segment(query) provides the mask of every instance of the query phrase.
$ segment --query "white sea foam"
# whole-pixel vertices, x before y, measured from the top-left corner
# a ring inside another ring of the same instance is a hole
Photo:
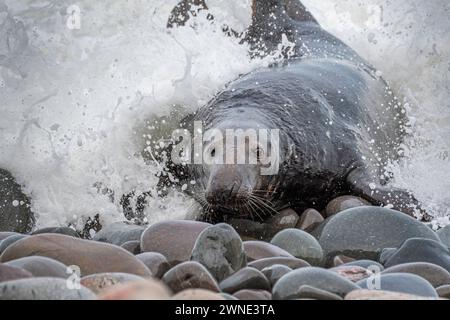
[[[250,7],[248,1],[214,0],[207,1],[218,23],[213,27],[200,18],[198,29],[182,28],[168,32],[165,27],[168,14],[178,0],[91,1],[49,0],[0,0],[0,166],[12,171],[31,198],[34,211],[38,213],[38,226],[44,226],[74,222],[82,223],[82,219],[100,212],[104,222],[124,219],[118,196],[112,204],[107,196],[99,194],[93,185],[99,182],[113,190],[117,196],[136,188],[138,192],[154,190],[156,163],[146,162],[141,155],[143,143],[148,137],[141,137],[148,118],[170,114],[172,105],[182,105],[192,110],[206,102],[229,81],[268,62],[250,60],[246,47],[220,33],[220,25],[225,22],[238,30],[243,30],[250,20]],[[350,44],[381,71],[399,93],[408,98],[410,107],[409,115],[414,126],[412,136],[407,143],[409,151],[405,160],[390,169],[395,173],[395,185],[410,187],[436,217],[450,216],[450,168],[448,154],[450,147],[450,85],[449,80],[450,38],[449,6],[445,0],[423,1],[410,0],[322,1],[304,0],[324,26]],[[150,222],[185,216],[193,202],[181,194],[173,194],[167,200],[152,199],[146,212]],[[81,28],[77,30],[67,26],[67,8],[74,4],[81,9]]]

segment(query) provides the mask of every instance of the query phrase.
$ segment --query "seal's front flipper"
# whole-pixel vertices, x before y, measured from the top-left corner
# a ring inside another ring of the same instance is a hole
[[[184,26],[189,19],[196,16],[200,11],[205,10],[209,10],[204,0],[183,0],[173,9],[170,15],[167,25],[168,28],[172,28],[178,26]],[[212,15],[207,18],[212,19]]]
[[[417,212],[421,214],[423,220],[430,221],[431,219],[420,206],[419,201],[414,197],[410,191],[401,189],[386,185],[382,185],[377,181],[374,180],[368,170],[364,168],[353,169],[347,177],[347,181],[353,192],[359,195],[377,205],[391,206],[394,209],[405,213],[411,216],[416,217]]]

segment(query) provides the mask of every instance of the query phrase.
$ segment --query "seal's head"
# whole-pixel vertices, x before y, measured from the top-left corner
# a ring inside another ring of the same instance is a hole
[[[278,173],[279,167],[279,138],[277,129],[268,129],[257,119],[251,120],[237,121],[235,117],[233,121],[220,122],[217,126],[206,131],[204,137],[203,160],[201,165],[195,166],[196,186],[194,195],[203,206],[207,215],[223,218],[229,215],[235,217],[249,217],[255,219],[274,212],[272,201],[276,192],[275,177]]]

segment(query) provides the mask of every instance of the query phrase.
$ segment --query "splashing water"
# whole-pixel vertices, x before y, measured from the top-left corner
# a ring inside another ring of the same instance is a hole
[[[193,201],[178,193],[171,194],[167,199],[157,199],[155,192],[157,164],[146,161],[142,155],[143,145],[153,138],[143,134],[144,128],[154,126],[156,117],[166,116],[169,122],[174,104],[192,110],[205,103],[227,83],[242,74],[268,64],[271,59],[250,60],[247,47],[221,33],[220,25],[225,22],[236,30],[244,30],[250,21],[250,1],[211,0],[207,2],[217,22],[213,26],[200,17],[197,28],[180,28],[168,32],[165,27],[170,12],[178,0],[93,1],[81,0],[74,3],[68,0],[0,0],[0,166],[12,172],[32,199],[33,210],[38,214],[38,226],[77,224],[81,226],[84,218],[100,213],[104,223],[124,219],[119,196],[112,203],[108,194],[99,193],[94,184],[106,186],[117,195],[125,194],[135,189],[137,193],[152,190],[154,195],[146,211],[149,222],[185,217],[194,205]],[[390,168],[395,175],[395,185],[411,188],[430,212],[444,223],[450,214],[450,168],[449,162],[450,137],[450,38],[449,5],[443,0],[425,2],[400,0],[393,3],[387,0],[353,1],[320,1],[304,0],[305,5],[309,7],[326,29],[340,37],[383,72],[385,77],[408,102],[413,134],[408,141],[406,159]],[[79,21],[71,19],[79,10]]]

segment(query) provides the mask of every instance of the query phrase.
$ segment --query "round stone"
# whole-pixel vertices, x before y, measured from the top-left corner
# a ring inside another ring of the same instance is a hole
[[[140,241],[138,240],[134,240],[136,241],[128,241],[121,245],[121,247],[134,255],[140,254],[141,251],[140,246]]]
[[[302,285],[298,290],[296,296],[297,294],[297,299],[302,299],[323,300],[338,300],[336,301],[343,300],[341,296],[334,294],[325,290],[318,289],[318,288],[307,285]]]
[[[443,228],[442,228],[437,231],[437,235],[438,235],[442,243],[448,248],[450,248],[450,225],[448,225]]]
[[[291,254],[277,246],[271,244],[266,242],[260,241],[245,241],[243,244],[246,255],[249,262],[266,258],[277,257],[293,257]]]
[[[326,212],[326,216],[329,217],[346,210],[349,209],[362,206],[370,206],[371,204],[367,201],[361,198],[353,196],[347,196],[342,196],[334,199],[329,203],[328,204],[325,211]]]
[[[104,226],[93,238],[94,241],[104,242],[120,246],[129,241],[140,241],[141,236],[145,229],[145,227],[136,225],[128,222],[117,222]]]
[[[283,249],[291,254],[295,257],[306,261],[312,265],[317,266],[321,266],[323,259],[323,251],[318,241],[312,236],[306,232],[298,229],[285,229],[277,234],[272,240],[271,243]]]
[[[417,220],[397,211],[381,207],[356,207],[358,208],[349,209],[339,213],[326,220],[322,225],[313,232],[318,239],[320,244],[324,251],[327,260],[327,264],[330,265],[334,256],[342,254],[357,259],[363,259],[376,260],[382,249],[390,247],[398,247],[406,240],[410,238],[419,237],[435,240],[439,240],[435,232]]]
[[[345,300],[389,300],[387,301],[396,300],[434,300],[437,298],[430,298],[424,297],[403,293],[387,291],[378,290],[374,290],[360,289],[361,290],[356,290],[349,293],[345,298]]]
[[[377,262],[372,260],[356,260],[354,261],[348,262],[343,264],[342,266],[355,266],[370,270],[371,271],[375,273],[380,272],[384,270],[384,266]]]
[[[27,235],[15,234],[16,235],[12,235],[0,241],[0,255],[5,251],[7,247],[16,242],[26,237],[27,237]]]
[[[29,256],[41,256],[51,258],[61,262],[68,266],[77,266],[80,270],[82,276],[98,273],[111,272],[119,272],[135,274],[146,277],[152,275],[144,264],[134,256],[125,250],[117,246],[109,244],[75,238],[73,237],[56,234],[43,234],[28,237],[18,241],[7,248],[0,258],[1,262],[6,262]]]
[[[343,297],[351,291],[359,289],[359,286],[335,273],[322,268],[312,267],[305,267],[292,271],[281,278],[275,285],[272,291],[274,300],[279,300],[296,299],[302,297],[298,290],[305,285],[336,294],[337,295]]]
[[[292,269],[296,269],[310,266],[310,264],[304,260],[292,257],[293,258],[287,257],[275,257],[271,258],[266,258],[250,262],[247,266],[255,268],[261,271],[262,270],[273,265],[279,264],[284,265]]]
[[[238,232],[242,239],[246,240],[250,240],[269,241],[279,230],[274,226],[270,224],[246,219],[231,219],[227,222]]]
[[[436,290],[440,298],[450,299],[450,285],[445,285],[438,287]]]
[[[227,293],[232,294],[240,290],[249,289],[270,290],[271,286],[268,280],[261,271],[254,268],[247,267],[238,271],[224,280],[220,284],[220,288],[223,292]]]
[[[0,283],[8,281],[26,278],[30,278],[34,276],[28,271],[20,268],[19,268],[2,264],[0,264]]]
[[[344,255],[338,255],[333,258],[333,262],[332,264],[334,267],[345,264],[346,263],[355,261],[355,259],[348,257]]]
[[[34,223],[34,215],[30,208],[30,200],[23,192],[21,187],[15,180],[11,173],[0,168],[0,232],[5,231],[13,231],[21,233],[27,233],[32,230]]]
[[[357,266],[340,266],[329,269],[330,271],[335,272],[344,278],[345,278],[353,282],[356,282],[369,277],[374,274],[370,271],[364,268]]]
[[[210,291],[203,289],[187,289],[178,293],[172,297],[172,300],[188,300],[186,301],[193,300],[226,300],[223,296],[218,293]]]
[[[166,221],[155,224],[146,229],[142,235],[141,242],[141,248],[142,252],[158,252],[165,256],[168,261],[172,266],[189,260],[196,241],[201,232],[210,226],[210,224],[194,221],[175,220],[171,221]]]
[[[384,274],[382,273],[379,277],[375,277],[359,281],[357,284],[359,286],[363,289],[373,289],[403,293],[426,297],[439,297],[436,291],[430,283],[423,278],[413,274],[401,273],[394,273]]]
[[[0,232],[0,241],[1,241],[11,236],[16,235],[20,235],[19,233],[15,232]]]
[[[440,266],[449,272],[450,272],[450,253],[448,248],[439,241],[419,238],[413,238],[405,241],[398,249],[389,251],[389,254],[385,254],[380,261],[387,268],[401,264],[413,262],[426,262]]]
[[[98,294],[119,284],[122,284],[128,282],[135,282],[139,281],[144,280],[142,277],[131,274],[121,273],[98,273],[100,274],[95,274],[84,277],[81,279],[80,283],[84,286],[92,291],[96,294]]]
[[[271,293],[265,290],[254,290],[244,289],[239,291],[234,294],[234,297],[239,300],[272,300],[272,296]]]
[[[222,223],[206,228],[199,236],[192,251],[191,260],[199,262],[206,267],[215,278],[220,282],[232,274],[246,266],[246,257],[242,241],[236,231],[229,225]]]
[[[67,280],[59,278],[47,278],[44,277],[40,278],[33,278],[16,280],[0,283],[0,293],[1,291],[0,300],[92,300],[96,298],[95,294],[91,291],[83,286],[70,288],[68,285]]]
[[[186,289],[204,289],[215,292],[220,292],[219,286],[216,281],[213,277],[205,267],[199,263],[194,261],[190,261],[179,264],[166,272],[162,279],[163,282],[175,293],[182,291]]]
[[[166,300],[170,299],[171,295],[171,291],[165,284],[158,280],[152,279],[145,280],[128,282],[121,284],[116,285],[104,291],[99,297],[100,300]]]
[[[300,217],[299,221],[296,226],[297,229],[300,229],[309,232],[313,230],[320,224],[324,221],[323,217],[317,210],[313,209],[306,209]]]
[[[68,227],[49,227],[47,228],[39,229],[31,233],[31,235],[35,235],[48,233],[53,234],[60,234],[68,236],[70,236],[78,238],[80,237],[77,232],[73,229]]]
[[[273,287],[278,280],[283,276],[288,273],[292,271],[292,269],[284,265],[276,264],[265,268],[261,271],[266,277],[269,281],[272,287]]]
[[[417,275],[423,278],[428,281],[436,288],[445,285],[450,285],[450,273],[446,270],[440,266],[429,263],[423,262],[415,262],[409,263],[396,265],[389,268],[383,271],[383,274],[396,273],[409,273]]]
[[[140,261],[144,263],[151,272],[153,277],[158,278],[162,278],[163,275],[170,269],[170,265],[166,258],[161,254],[156,252],[147,252],[136,255],[136,256]]]
[[[295,228],[299,220],[299,216],[294,210],[290,208],[286,208],[281,211],[277,214],[273,216],[266,220],[266,223],[272,226],[275,230],[280,231],[284,229],[291,228]]]
[[[21,268],[28,271],[35,277],[67,278],[68,278],[71,273],[68,273],[67,266],[59,261],[49,258],[41,256],[31,256],[17,259],[4,263],[7,265],[14,267]]]

